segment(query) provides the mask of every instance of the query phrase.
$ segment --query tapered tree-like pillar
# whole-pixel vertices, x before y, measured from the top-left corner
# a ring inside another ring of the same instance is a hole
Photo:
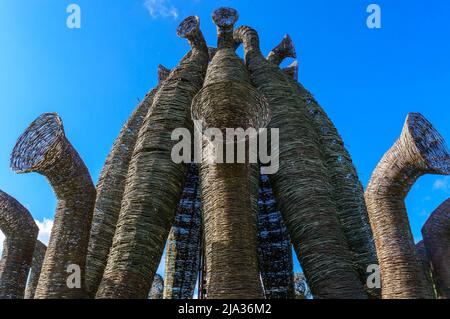
[[[355,258],[355,268],[358,272],[361,282],[365,284],[367,277],[367,267],[374,264],[378,264],[374,242],[364,198],[364,191],[351,158],[338,131],[326,113],[309,91],[304,88],[295,78],[299,74],[295,74],[296,64],[289,68],[288,80],[297,91],[302,101],[302,108],[306,110],[308,116],[321,140],[321,148],[324,155],[326,168],[330,177],[333,190],[333,199],[336,204],[337,212],[350,248]],[[289,36],[285,36],[281,43],[269,54],[268,59],[277,64],[281,62],[284,57],[291,56],[295,49]],[[369,289],[365,286],[370,296],[376,298],[380,297],[380,289]]]
[[[152,104],[158,87],[148,92],[143,101],[139,104],[123,127],[112,148],[107,158],[97,184],[97,195],[90,235],[86,265],[86,286],[90,298],[94,298],[101,281],[114,235],[123,197],[128,170],[131,159],[142,124]],[[170,70],[160,65],[158,68],[158,80],[160,83],[164,81],[170,73]]]
[[[164,287],[164,299],[192,299],[199,270],[199,266],[202,240],[201,239],[202,228],[201,221],[201,198],[199,180],[199,174],[197,164],[190,164],[187,180],[183,190],[183,194],[177,209],[175,221],[168,238],[166,252]]]
[[[104,275],[97,294],[97,298],[147,298],[151,283],[161,258],[166,240],[175,217],[175,211],[180,199],[187,172],[187,165],[175,163],[171,156],[172,149],[176,142],[171,140],[172,132],[178,128],[186,128],[192,131],[192,122],[189,111],[192,99],[202,86],[208,62],[208,50],[199,26],[199,18],[190,16],[182,22],[178,28],[178,35],[188,39],[192,49],[162,84],[155,96],[152,107],[141,128],[130,164],[125,190],[116,230]]]
[[[41,242],[42,241],[37,240],[33,255],[30,274],[29,277],[25,292],[25,299],[34,299],[35,292],[38,282],[42,266],[44,260],[47,247]]]
[[[434,211],[429,218],[422,229],[422,232],[425,246],[432,264],[434,278],[439,299],[440,298],[450,299],[450,197]]]
[[[374,234],[378,257],[380,264],[383,298],[432,298],[433,294],[417,256],[404,201],[406,196],[413,185],[419,177],[425,174],[450,174],[450,157],[444,141],[440,135],[420,113],[410,113],[407,118],[402,132],[399,138],[391,148],[384,156],[374,171],[367,187],[365,195],[370,221]]]
[[[259,38],[256,31],[248,27],[241,27],[235,31],[235,39],[244,44],[246,64],[250,72],[252,81],[268,99],[273,117],[268,128],[278,128],[280,133],[279,150],[279,172],[270,176],[272,185],[292,241],[315,298],[367,298],[363,286],[353,266],[353,259],[337,215],[336,206],[332,198],[333,190],[322,152],[320,138],[306,112],[301,97],[278,66],[266,60],[261,53],[259,46]]]
[[[0,299],[20,299],[24,298],[25,287],[32,260],[36,240],[39,230],[28,210],[12,197],[0,190],[0,230],[5,234],[6,238],[3,244],[3,252],[0,261]]]
[[[158,274],[156,274],[153,281],[148,297],[148,299],[163,299],[164,283],[164,279]]]
[[[419,259],[423,267],[426,276],[427,282],[427,283],[430,287],[434,287],[434,283],[432,275],[432,271],[431,262],[428,255],[425,245],[423,241],[421,241],[415,245],[416,247],[416,252]]]
[[[204,87],[195,98],[192,105],[192,116],[194,120],[201,121],[205,130],[215,130],[214,137],[204,135],[203,140],[203,158],[201,168],[203,214],[204,218],[207,295],[208,299],[237,298],[263,298],[263,292],[259,276],[257,255],[256,230],[258,177],[257,165],[250,165],[248,141],[256,136],[237,137],[237,143],[231,141],[223,142],[226,135],[226,128],[247,130],[252,128],[258,130],[266,125],[269,115],[267,102],[259,92],[252,86],[245,66],[235,52],[233,33],[234,24],[237,19],[237,11],[227,8],[220,8],[214,12],[213,19],[218,28],[218,49],[208,69]],[[243,146],[246,154],[239,154],[230,158],[231,148],[235,149],[238,143]],[[217,153],[221,148],[227,155]],[[243,155],[241,163],[235,160]]]
[[[294,299],[294,278],[292,252],[292,245],[285,225],[281,214],[275,205],[277,205],[269,179],[267,175],[261,175],[260,180],[260,186],[258,204],[259,208],[258,221],[258,248],[259,266],[264,287],[265,297],[268,299]]]
[[[12,153],[11,160],[11,168],[18,173],[38,172],[46,177],[52,186],[58,200],[54,224],[35,294],[35,299],[50,298],[80,298],[85,297],[84,276],[89,233],[95,201],[96,192],[87,168],[65,135],[62,122],[58,115],[54,113],[46,113],[36,119],[19,139]],[[80,271],[81,287],[73,287],[67,284],[70,269],[77,271],[78,266]]]

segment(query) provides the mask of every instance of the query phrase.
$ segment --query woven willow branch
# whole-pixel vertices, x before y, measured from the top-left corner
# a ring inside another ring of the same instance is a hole
[[[90,298],[94,298],[102,278],[113,239],[124,193],[127,174],[131,159],[136,143],[138,135],[145,117],[149,111],[158,87],[148,92],[143,100],[137,107],[131,115],[123,127],[113,146],[107,158],[97,185],[97,195],[90,236],[86,266],[86,286]],[[160,83],[165,80],[170,73],[169,70],[160,65],[158,69],[158,79]]]
[[[164,299],[192,299],[199,270],[199,266],[201,249],[201,233],[202,229],[201,218],[201,199],[198,168],[196,164],[190,164],[187,180],[183,190],[183,194],[177,209],[174,225],[173,225],[167,242],[165,267],[164,290]]]
[[[33,122],[19,139],[11,155],[11,168],[18,173],[38,172],[46,177],[52,186],[58,200],[54,223],[48,247],[35,295],[36,299],[49,298],[78,298],[85,297],[84,273],[90,227],[95,200],[96,192],[87,168],[65,135],[62,122],[58,115],[54,113],[44,113]],[[71,265],[78,265],[81,270],[81,288],[69,288],[66,282],[68,278],[67,267]]]
[[[264,287],[265,297],[268,299],[294,299],[294,280],[292,250],[292,245],[285,225],[281,214],[275,205],[277,205],[268,176],[260,175],[260,186],[258,204],[259,209],[258,218],[258,248],[259,266]]]
[[[0,261],[0,299],[23,299],[28,275],[32,261],[33,253],[37,237],[39,230],[28,210],[12,197],[0,190],[0,230],[5,234],[6,238],[3,244],[3,252]]]
[[[426,276],[427,283],[430,287],[434,287],[434,279],[433,281],[431,262],[428,255],[425,245],[423,241],[421,241],[415,245],[418,258],[422,265]]]
[[[160,84],[168,78],[171,72],[171,70],[160,64],[159,66],[158,64],[158,80],[159,84]]]
[[[450,197],[434,211],[429,218],[422,229],[424,243],[433,267],[433,273],[439,298],[450,299]]]
[[[366,190],[365,196],[371,225],[374,235],[381,272],[382,298],[432,298],[433,294],[417,256],[405,206],[404,200],[410,189],[417,179],[424,174],[450,174],[450,157],[444,141],[440,135],[422,115],[417,113],[410,113],[407,118],[400,137],[382,159],[374,171]]]
[[[297,58],[295,47],[289,35],[286,34],[283,39],[269,54],[267,58],[267,60],[275,64],[276,65],[280,65],[284,59],[289,58]]]
[[[145,119],[139,134],[130,164],[122,205],[112,246],[101,284],[97,293],[97,298],[147,298],[151,283],[161,258],[166,240],[175,217],[175,211],[180,199],[187,172],[187,166],[183,164],[175,164],[171,158],[171,151],[176,142],[171,140],[171,134],[177,128],[193,129],[189,113],[192,98],[201,89],[208,62],[208,50],[199,26],[199,19],[191,16],[182,22],[178,29],[178,35],[188,39],[192,49],[162,84],[155,96],[151,110]]]
[[[295,81],[298,81],[298,73],[299,65],[298,67],[298,62],[297,60],[287,67],[282,69],[284,73]]]
[[[148,295],[148,299],[163,299],[164,284],[164,280],[161,275],[157,274],[156,274],[153,280],[153,282],[150,291]]]
[[[280,128],[280,171],[271,177],[271,182],[292,241],[311,288],[316,298],[365,298],[366,294],[353,266],[353,260],[340,224],[332,197],[333,190],[321,148],[320,139],[303,107],[304,101],[282,71],[278,67],[264,58],[259,47],[259,38],[256,31],[248,27],[242,27],[235,31],[235,39],[244,44],[245,58],[253,82],[268,99],[272,114],[270,128]]]
[[[367,268],[369,265],[378,264],[374,243],[373,236],[368,219],[367,209],[364,198],[364,191],[351,157],[338,131],[324,110],[314,98],[310,92],[297,82],[298,74],[298,69],[295,61],[290,71],[294,75],[289,75],[288,80],[301,97],[302,101],[302,108],[306,110],[307,114],[320,138],[321,149],[325,158],[325,164],[328,174],[331,178],[331,184],[333,188],[333,199],[336,204],[337,212],[340,222],[342,226],[350,248],[355,258],[355,266],[360,278],[361,282],[365,284],[367,277]],[[379,298],[381,293],[379,289],[369,289],[365,286],[370,296],[375,298]],[[284,46],[287,51],[293,51],[289,46],[293,46],[292,41],[288,41]]]
[[[30,275],[28,281],[25,292],[25,299],[34,299],[35,292],[38,282],[42,266],[44,260],[47,247],[40,241],[37,239],[36,244],[34,251],[31,267]]]
[[[257,255],[256,226],[258,180],[257,165],[251,165],[248,161],[248,144],[246,148],[247,157],[245,163],[218,163],[212,154],[219,143],[225,148],[225,143],[216,137],[214,142],[204,135],[203,161],[201,167],[202,194],[205,240],[205,251],[207,286],[206,291],[208,299],[239,298],[263,298],[263,292],[259,276]],[[208,68],[204,86],[192,102],[192,119],[202,121],[205,129],[219,128],[225,137],[226,128],[241,128],[245,130],[253,126],[256,130],[266,125],[268,117],[268,106],[266,101],[258,91],[251,85],[245,66],[235,52],[235,43],[233,37],[233,26],[239,16],[234,9],[220,8],[214,12],[213,19],[218,29],[218,49]]]

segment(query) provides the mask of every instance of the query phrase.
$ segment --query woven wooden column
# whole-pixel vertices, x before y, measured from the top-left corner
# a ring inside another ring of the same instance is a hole
[[[301,98],[302,108],[306,110],[308,116],[321,140],[321,148],[324,155],[326,168],[331,178],[331,184],[333,188],[333,199],[336,204],[337,212],[350,248],[355,258],[354,266],[358,273],[361,281],[365,286],[368,293],[372,298],[379,298],[381,293],[380,289],[368,289],[365,284],[367,279],[367,267],[378,263],[373,237],[364,197],[364,190],[360,181],[351,157],[338,131],[324,110],[314,98],[311,93],[307,90],[297,81],[298,75],[298,66],[295,60],[293,65],[283,71],[289,75],[288,79]],[[278,64],[286,57],[292,56],[295,51],[293,43],[289,36],[285,36],[281,42],[269,55],[267,59]]]
[[[38,282],[42,266],[44,260],[47,247],[41,242],[42,241],[37,240],[33,255],[30,274],[29,277],[25,292],[25,299],[34,299],[35,292]]]
[[[292,241],[314,295],[317,298],[363,298],[367,297],[363,287],[353,266],[353,259],[337,215],[336,205],[332,199],[333,189],[322,151],[321,140],[303,106],[304,101],[278,66],[266,60],[260,51],[258,33],[250,27],[241,27],[235,31],[235,39],[244,44],[245,58],[253,83],[268,98],[272,116],[269,128],[278,128],[280,133],[279,150],[279,159],[280,165],[278,173],[270,176],[272,185]]]
[[[263,298],[263,292],[259,276],[257,255],[256,232],[257,199],[258,181],[257,164],[250,164],[248,142],[251,137],[247,136],[235,143],[227,141],[235,150],[238,143],[244,146],[246,153],[243,163],[237,163],[235,155],[233,163],[225,161],[226,155],[222,158],[215,156],[216,148],[221,147],[227,152],[226,142],[220,138],[226,138],[226,128],[234,129],[239,128],[246,130],[250,128],[258,129],[266,125],[268,116],[267,102],[257,90],[252,86],[244,64],[236,54],[233,36],[233,28],[238,16],[235,10],[227,8],[220,8],[213,13],[213,18],[218,30],[218,49],[209,67],[203,88],[195,98],[192,105],[192,116],[194,120],[202,121],[204,130],[218,129],[222,136],[209,137],[203,135],[203,158],[201,168],[202,194],[205,240],[206,279],[207,285],[206,291],[208,299],[237,298]]]
[[[153,280],[150,291],[148,297],[148,299],[163,299],[164,284],[164,280],[161,275],[157,274],[156,274]]]
[[[424,243],[423,240],[414,245],[416,246],[416,251],[418,258],[422,265],[426,276],[427,282],[427,283],[430,287],[434,287],[434,281],[432,275],[432,270],[431,263]]]
[[[424,240],[423,241],[432,264],[433,272],[433,276],[439,298],[450,299],[450,197],[436,209],[431,215],[423,227],[422,232]]]
[[[4,233],[6,238],[3,244],[3,252],[0,261],[0,299],[23,299],[28,275],[32,261],[33,253],[37,237],[39,230],[28,210],[12,197],[0,190],[0,230]]]
[[[97,293],[97,298],[147,298],[151,283],[161,258],[166,241],[175,216],[175,212],[180,199],[187,172],[187,165],[175,163],[171,157],[172,148],[177,142],[171,140],[172,132],[178,128],[186,128],[192,130],[192,122],[190,116],[190,107],[192,99],[202,86],[208,62],[208,50],[199,26],[199,18],[190,16],[182,22],[178,28],[178,35],[188,39],[192,49],[161,85],[155,96],[151,109],[144,121],[131,159],[120,213],[112,246],[101,284]]]
[[[291,78],[296,81],[298,81],[298,75],[299,69],[298,62],[297,60],[293,62],[287,67],[282,69],[285,74]]]
[[[297,56],[295,48],[293,44],[292,40],[289,35],[286,34],[283,38],[281,42],[268,54],[267,59],[270,63],[271,62],[276,65],[280,65],[286,58],[297,58]]]
[[[166,246],[165,276],[164,279],[164,299],[192,299],[199,270],[199,266],[202,240],[201,235],[202,231],[201,214],[201,199],[199,177],[199,173],[197,164],[190,164],[188,176],[176,214],[175,221],[170,233]]]
[[[440,135],[420,113],[410,113],[407,118],[401,134],[399,138],[384,156],[375,169],[366,190],[365,196],[371,225],[373,231],[378,257],[380,264],[382,287],[382,297],[387,299],[398,298],[433,298],[433,292],[427,281],[423,268],[417,256],[404,201],[410,189],[419,177],[425,174],[450,174],[450,157],[444,141]]]
[[[258,215],[258,248],[259,266],[264,287],[265,297],[268,299],[294,299],[294,278],[292,252],[292,244],[280,211],[277,209],[277,205],[269,179],[267,175],[261,175],[258,203],[259,212]]]
[[[97,195],[90,235],[86,265],[86,284],[88,293],[90,298],[94,298],[102,278],[113,239],[124,193],[127,174],[131,159],[142,124],[152,104],[158,87],[148,92],[143,100],[136,108],[128,120],[123,127],[119,135],[115,141],[105,163],[97,184]],[[160,65],[158,68],[158,80],[160,83],[165,80],[171,71]]]
[[[87,168],[77,152],[66,138],[62,122],[59,116],[54,113],[45,113],[36,119],[19,139],[12,153],[11,160],[11,168],[18,173],[38,172],[48,179],[55,193],[58,200],[54,223],[49,243],[35,295],[36,299],[49,298],[80,298],[85,297],[84,273],[89,235],[96,192]],[[67,270],[69,265],[78,265],[81,270],[81,288],[68,288],[67,281],[69,274]]]

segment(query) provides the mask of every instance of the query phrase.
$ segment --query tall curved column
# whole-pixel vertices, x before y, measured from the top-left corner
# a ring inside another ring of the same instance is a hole
[[[412,186],[421,175],[428,174],[450,174],[450,156],[444,141],[440,135],[426,119],[420,113],[410,113],[407,118],[400,137],[383,157],[374,171],[367,187],[365,195],[370,221],[374,236],[381,271],[382,297],[387,299],[400,298],[433,298],[432,288],[428,285],[423,268],[418,259],[409,223],[404,200]]]
[[[257,253],[256,228],[258,180],[258,164],[250,164],[248,143],[251,137],[247,136],[235,143],[225,140],[227,128],[233,129],[240,128],[244,130],[251,128],[258,130],[266,125],[268,116],[267,102],[251,84],[246,68],[241,59],[236,55],[233,34],[233,26],[239,15],[234,9],[220,8],[213,13],[213,19],[218,29],[218,49],[208,68],[204,86],[192,103],[192,116],[194,120],[201,121],[205,130],[214,129],[221,133],[221,137],[203,135],[203,156],[201,168],[202,194],[205,240],[206,280],[207,286],[206,291],[208,299],[239,298],[263,298],[263,292],[259,276]],[[226,152],[230,152],[230,146],[235,150],[238,144],[243,145],[246,153],[242,162],[237,162],[234,156],[232,161],[226,161],[224,155],[215,153],[220,147]]]
[[[147,298],[151,283],[161,258],[166,240],[175,217],[175,211],[180,199],[187,172],[187,165],[175,163],[171,157],[171,151],[176,142],[171,140],[172,132],[178,128],[186,128],[192,131],[192,121],[190,117],[190,107],[193,96],[201,89],[208,62],[208,50],[199,26],[199,17],[189,17],[182,22],[178,28],[178,35],[188,39],[192,49],[162,84],[155,96],[153,103],[140,131],[130,164],[121,208],[111,250],[101,283],[96,298]]]
[[[37,240],[33,255],[30,274],[29,277],[25,292],[25,299],[34,299],[35,292],[38,282],[42,266],[44,260],[47,247],[41,241]]]
[[[0,299],[23,299],[28,275],[30,268],[37,237],[39,230],[28,210],[12,197],[0,190],[0,230],[4,233],[6,238],[3,244],[3,252],[0,261]]]
[[[170,232],[166,246],[166,252],[164,286],[164,299],[192,299],[193,297],[199,269],[202,239],[201,236],[202,231],[201,214],[201,199],[199,177],[199,172],[197,164],[190,164],[188,176],[176,214],[175,221]]]
[[[431,215],[425,224],[422,229],[423,241],[432,264],[433,272],[433,277],[435,281],[438,295],[439,298],[450,299],[450,197],[436,209]]]
[[[278,66],[266,60],[260,50],[258,33],[250,27],[241,27],[235,31],[235,39],[244,44],[246,64],[250,72],[252,81],[263,94],[268,98],[272,116],[269,128],[278,128],[280,136],[279,147],[279,172],[270,177],[273,188],[292,241],[315,298],[366,298],[367,296],[356,272],[353,267],[353,258],[337,216],[336,205],[332,198],[333,190],[322,152],[319,136],[305,111],[301,97]]]
[[[11,160],[11,168],[18,173],[38,172],[48,179],[58,199],[54,223],[45,259],[42,268],[35,294],[35,299],[50,298],[80,298],[85,297],[85,289],[84,280],[86,256],[93,210],[95,202],[96,191],[87,168],[78,154],[66,137],[61,119],[56,113],[44,113],[33,122],[19,139],[12,153]],[[81,273],[81,287],[70,288],[67,284],[67,280],[70,274],[67,272],[70,265],[78,266]]]
[[[102,278],[113,239],[124,193],[127,174],[131,159],[142,124],[153,102],[158,86],[147,93],[144,99],[135,109],[123,127],[119,135],[115,141],[105,163],[97,184],[97,194],[90,235],[86,265],[86,287],[90,298],[94,298]],[[160,84],[170,75],[170,70],[160,65],[158,69],[158,80]]]
[[[288,80],[301,97],[301,107],[306,110],[308,117],[320,138],[321,148],[324,155],[326,168],[330,177],[333,190],[332,197],[336,205],[338,216],[350,248],[355,258],[354,266],[359,275],[361,281],[364,285],[367,279],[367,269],[369,265],[378,264],[377,256],[364,197],[364,191],[351,157],[339,132],[325,111],[314,98],[311,93],[307,90],[295,79],[295,65],[289,70],[294,74],[288,77]],[[288,54],[283,52],[295,52],[292,41],[285,38],[272,52],[272,61],[278,63]],[[371,297],[380,298],[380,289],[370,289],[365,285],[367,292]]]
[[[265,295],[266,299],[293,299],[295,294],[294,291],[294,274],[293,269],[292,246],[281,212],[277,209],[277,205],[269,179],[267,175],[261,175],[258,204],[259,208],[258,219],[258,249],[259,265],[261,276],[263,282]]]

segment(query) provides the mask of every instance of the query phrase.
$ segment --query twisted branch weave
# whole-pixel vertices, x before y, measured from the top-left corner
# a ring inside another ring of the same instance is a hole
[[[15,199],[9,195],[0,190],[0,230],[5,234],[6,238],[3,244],[3,250],[0,262],[0,299],[23,299],[28,275],[31,264],[37,236],[39,230],[28,210]]]
[[[431,215],[422,229],[422,232],[425,246],[433,267],[433,273],[439,298],[450,299],[450,228],[450,197],[440,205]]]
[[[268,99],[272,114],[272,118],[269,128],[280,128],[280,152],[279,156],[280,166],[279,172],[271,177],[273,188],[286,224],[301,264],[315,297],[320,298],[365,298],[366,294],[353,267],[353,258],[350,252],[337,215],[335,204],[332,200],[332,188],[320,146],[320,138],[315,131],[311,122],[302,106],[303,102],[297,91],[290,84],[283,72],[275,65],[269,62],[262,56],[259,46],[259,38],[255,30],[248,27],[242,27],[235,31],[235,39],[244,44],[245,58],[253,83]]]
[[[401,134],[399,138],[383,157],[374,171],[367,187],[365,195],[370,221],[374,236],[378,257],[380,264],[382,287],[382,297],[387,299],[400,298],[433,298],[433,292],[427,281],[426,277],[417,255],[406,211],[404,200],[412,186],[420,176],[428,173],[437,174],[450,174],[450,157],[444,140],[428,121],[420,113],[410,113],[407,118]]]
[[[171,158],[171,151],[175,143],[170,137],[175,128],[187,128],[192,130],[192,124],[189,113],[192,98],[202,86],[208,62],[208,49],[199,28],[199,18],[190,16],[179,25],[178,34],[188,39],[192,48],[161,86],[156,94],[150,111],[145,119],[139,134],[130,164],[124,195],[112,247],[102,281],[97,294],[97,298],[147,298],[151,283],[161,258],[166,240],[175,217],[175,211],[180,199],[187,172],[186,164],[175,164]]]
[[[57,113],[45,113],[36,119],[28,128],[19,139],[11,155],[11,168],[18,173],[38,172],[48,179],[55,193],[58,200],[53,228],[35,294],[35,298],[85,298],[85,265],[90,228],[95,201],[96,191],[87,168],[77,152],[66,138],[62,122]],[[69,265],[76,265],[80,267],[81,273],[81,288],[69,288],[66,282],[69,275],[67,271]]]

